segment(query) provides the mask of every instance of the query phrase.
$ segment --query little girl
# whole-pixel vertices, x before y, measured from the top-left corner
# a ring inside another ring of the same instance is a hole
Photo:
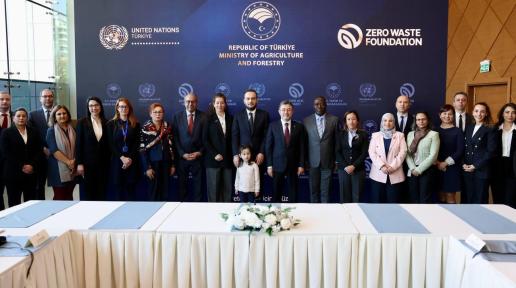
[[[237,169],[235,180],[235,193],[239,196],[241,203],[255,203],[255,197],[258,197],[260,188],[260,174],[258,165],[250,160],[251,158],[251,147],[248,145],[242,145],[239,150],[240,152],[240,157],[242,160],[240,165]]]

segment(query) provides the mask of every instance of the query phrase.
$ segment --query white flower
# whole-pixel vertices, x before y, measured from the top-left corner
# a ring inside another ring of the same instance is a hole
[[[271,227],[271,224],[267,223],[268,222],[263,222],[262,227],[262,231],[264,231]]]
[[[280,224],[282,229],[287,230],[291,228],[292,224],[290,218],[285,218],[281,220]]]
[[[228,223],[229,223],[234,227],[237,229],[241,230],[245,228],[245,224],[244,219],[241,218],[240,215],[236,215],[234,216],[230,216],[229,220],[228,218]]]
[[[272,231],[275,233],[280,231],[281,229],[279,225],[275,225],[273,226],[272,227]]]
[[[246,225],[249,226],[256,228],[260,228],[262,222],[255,213],[247,212],[241,214],[244,219]]]
[[[277,221],[277,219],[275,215],[273,214],[268,214],[264,217],[264,221],[267,223],[271,225],[275,225]]]

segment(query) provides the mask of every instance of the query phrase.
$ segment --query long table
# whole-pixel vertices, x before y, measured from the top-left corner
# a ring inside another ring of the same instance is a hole
[[[507,262],[501,263],[481,262],[472,266],[467,264],[468,252],[454,239],[463,239],[472,233],[487,239],[516,239],[516,234],[484,234],[443,206],[435,205],[412,205],[406,204],[391,206],[356,204],[283,204],[297,208],[290,213],[303,221],[294,229],[271,236],[255,232],[231,231],[220,217],[220,213],[229,213],[240,206],[236,203],[166,203],[138,229],[116,229],[94,230],[90,228],[121,206],[125,202],[80,202],[28,228],[3,228],[8,235],[30,235],[44,228],[57,238],[36,253],[29,277],[25,277],[30,260],[26,257],[0,257],[0,287],[309,287],[461,287],[471,287],[464,283],[484,283],[470,280],[487,275],[495,277],[506,287],[516,287],[516,279],[510,275],[515,263]],[[516,210],[502,205],[484,205],[488,209],[516,223]],[[0,218],[37,202],[31,201],[0,212]]]

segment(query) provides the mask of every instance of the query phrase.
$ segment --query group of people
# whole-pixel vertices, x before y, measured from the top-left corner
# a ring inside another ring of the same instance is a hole
[[[293,120],[294,105],[287,100],[280,102],[278,109],[280,120],[270,123],[268,112],[257,108],[258,94],[252,89],[245,91],[243,101],[246,108],[233,115],[228,114],[225,94],[218,93],[213,96],[208,112],[198,110],[198,97],[192,92],[184,98],[184,110],[174,115],[170,124],[165,119],[165,108],[159,103],[152,103],[148,108],[149,119],[141,126],[127,97],[116,100],[114,117],[107,120],[101,99],[91,96],[86,102],[87,116],[78,120],[76,127],[72,127],[70,111],[63,105],[54,105],[53,91],[45,88],[40,95],[41,108],[30,112],[21,107],[11,112],[11,96],[6,92],[0,92],[0,156],[2,160],[0,190],[7,188],[9,206],[18,205],[22,200],[44,199],[45,183],[53,188],[55,200],[70,200],[78,178],[81,185],[83,200],[105,200],[107,188],[119,200],[132,200],[139,177],[145,177],[148,199],[152,201],[164,201],[168,199],[170,176],[178,173],[178,201],[201,201],[204,174],[208,202],[229,202],[236,193],[243,202],[253,202],[262,195],[264,175],[272,177],[272,202],[282,202],[287,195],[289,202],[297,202],[298,177],[308,169],[311,203],[329,202],[333,173],[338,173],[340,202],[359,202],[365,186],[367,157],[370,157],[371,202],[455,203],[455,193],[461,191],[461,203],[487,203],[490,186],[494,203],[502,203],[516,207],[516,104],[506,103],[499,112],[497,122],[493,123],[489,105],[476,102],[471,115],[466,113],[467,94],[461,91],[454,96],[453,105],[445,105],[439,110],[440,125],[435,129],[429,112],[409,113],[410,103],[408,96],[399,96],[396,101],[396,112],[382,115],[380,131],[370,135],[361,129],[359,112],[347,111],[342,119],[327,112],[326,98],[319,96],[313,100],[314,112],[301,122]]]

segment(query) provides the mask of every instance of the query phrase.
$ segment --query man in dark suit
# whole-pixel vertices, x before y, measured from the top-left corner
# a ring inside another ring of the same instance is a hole
[[[54,103],[54,94],[52,90],[48,89],[43,89],[40,94],[40,98],[41,108],[30,112],[28,125],[34,129],[37,130],[43,145],[43,153],[38,164],[36,191],[35,199],[40,200],[45,200],[45,187],[47,176],[47,164],[49,153],[46,143],[46,133],[48,129],[48,119],[50,116]]]
[[[232,146],[233,162],[236,168],[240,165],[239,150],[240,146],[245,145],[251,146],[252,150],[252,158],[260,168],[260,179],[262,184],[260,188],[263,192],[263,175],[265,171],[265,141],[266,135],[269,125],[269,116],[268,112],[257,108],[257,91],[250,89],[245,91],[243,101],[246,107],[245,109],[235,114],[232,126]]]
[[[404,95],[401,95],[397,97],[395,105],[397,110],[395,114],[395,124],[396,130],[404,134],[406,140],[408,133],[412,130],[412,126],[414,122],[414,118],[413,115],[410,115],[409,110],[411,105],[409,97]],[[407,181],[404,181],[401,185],[400,197],[402,202],[406,203],[409,202],[409,191]],[[408,167],[406,161],[403,164],[403,170],[406,176],[408,171]]]
[[[455,126],[459,128],[464,132],[466,128],[466,126],[474,122],[473,116],[470,114],[466,112],[467,108],[467,101],[468,96],[466,92],[457,92],[454,96],[453,102],[453,106],[455,111]]]
[[[314,107],[315,113],[305,118],[303,122],[306,130],[308,141],[309,174],[311,198],[311,203],[328,203],[331,190],[332,174],[335,162],[335,142],[339,119],[336,116],[328,114],[326,110],[327,106],[325,97],[319,96],[314,99]]]
[[[202,157],[204,149],[203,147],[202,138],[205,117],[204,113],[197,109],[198,99],[195,94],[191,93],[184,97],[185,111],[181,111],[174,115],[173,122],[173,126],[174,142],[176,150],[178,162],[177,170],[179,181],[179,201],[185,201],[187,198],[187,183],[189,172],[192,174],[192,184],[193,188],[191,201],[200,202],[202,197],[201,191],[202,175]]]
[[[11,125],[12,114],[10,110],[11,108],[11,95],[6,91],[0,91],[0,134]],[[4,202],[4,198],[3,198],[5,187],[4,170],[3,165],[0,165],[0,210],[5,209]],[[5,158],[3,153],[0,148],[0,162],[4,164]]]
[[[279,106],[279,112],[281,119],[275,122],[271,123],[267,134],[265,148],[266,152],[267,170],[268,175],[273,178],[273,202],[281,202],[282,191],[284,191],[285,181],[288,181],[288,202],[297,202],[298,176],[304,173],[305,157],[306,150],[305,145],[306,138],[304,126],[299,122],[292,120],[293,112],[293,104],[287,100],[283,100]]]

